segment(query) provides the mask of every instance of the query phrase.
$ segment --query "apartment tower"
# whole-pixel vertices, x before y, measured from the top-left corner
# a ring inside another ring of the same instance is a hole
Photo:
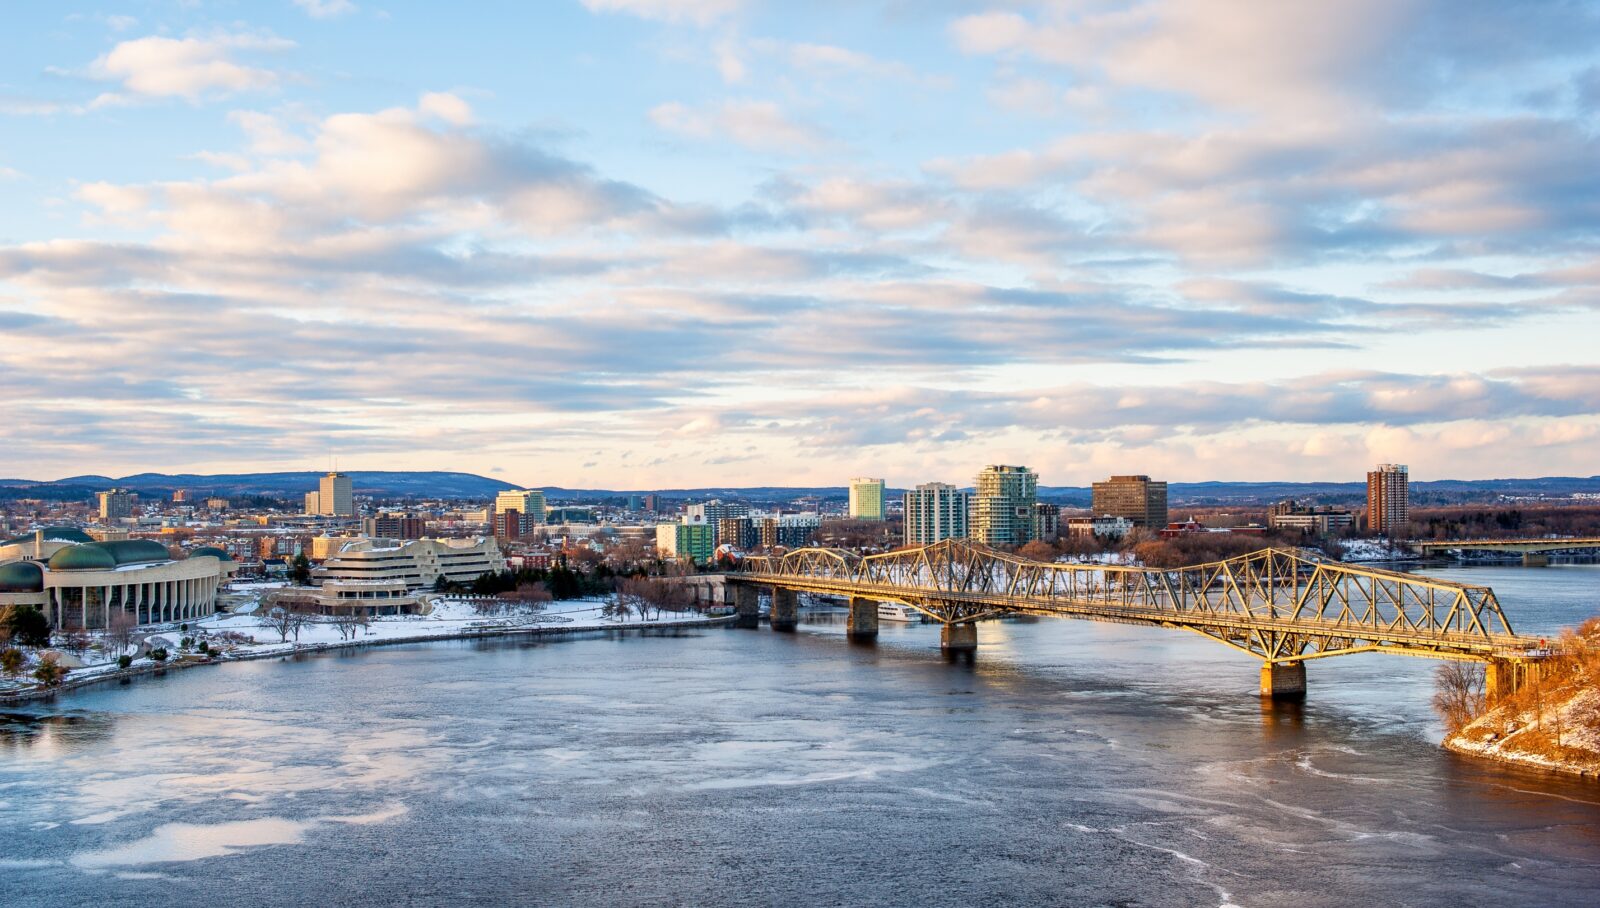
[[[1408,467],[1402,464],[1379,464],[1376,469],[1367,473],[1367,515],[1369,532],[1392,537],[1403,533],[1409,519]]]
[[[907,545],[927,545],[949,538],[965,538],[969,533],[969,519],[970,497],[968,493],[952,485],[934,482],[919,485],[904,494],[904,540]]]
[[[1020,546],[1032,539],[1034,511],[1037,500],[1037,474],[1023,466],[988,465],[976,476],[976,491],[970,503],[970,538],[990,546]]]

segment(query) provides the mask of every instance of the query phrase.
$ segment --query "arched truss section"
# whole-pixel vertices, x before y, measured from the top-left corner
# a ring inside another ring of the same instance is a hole
[[[1445,658],[1485,658],[1527,651],[1533,641],[1515,636],[1491,588],[1328,561],[1307,550],[1271,548],[1225,560],[1179,569],[1035,562],[962,540],[945,540],[935,544],[864,557],[823,548],[797,549],[778,559],[753,557],[744,566],[751,579],[805,591],[892,599],[910,604],[945,622],[958,623],[1002,613],[1036,613],[1169,626],[1195,631],[1276,662],[1367,651],[1395,651]]]

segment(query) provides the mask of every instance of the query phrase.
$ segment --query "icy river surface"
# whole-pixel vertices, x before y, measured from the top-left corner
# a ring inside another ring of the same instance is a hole
[[[1473,762],[1444,752],[1428,705],[1434,662],[1363,655],[1312,662],[1304,707],[1264,707],[1256,697],[1253,659],[1184,632],[1060,620],[983,623],[976,658],[946,660],[934,626],[886,625],[876,646],[848,645],[837,613],[809,612],[796,634],[727,629],[593,635],[558,641],[438,642],[203,668],[88,689],[0,716],[0,861],[6,905],[889,905],[1600,905],[1600,786]],[[1434,569],[1432,573],[1495,586],[1519,631],[1543,633],[1600,611],[1600,567]]]

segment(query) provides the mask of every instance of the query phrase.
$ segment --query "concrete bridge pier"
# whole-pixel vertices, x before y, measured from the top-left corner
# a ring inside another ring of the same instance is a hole
[[[1549,554],[1530,552],[1522,554],[1522,565],[1528,567],[1544,567],[1550,564]]]
[[[871,641],[877,638],[879,630],[878,602],[857,597],[851,597],[849,601],[849,613],[846,630],[847,636],[851,641]]]
[[[732,585],[734,602],[736,615],[735,626],[739,628],[754,629],[760,626],[760,594],[756,588],[747,584],[740,583]]]
[[[1306,670],[1304,661],[1293,662],[1263,662],[1260,675],[1260,693],[1262,697],[1277,700],[1304,700],[1306,695]]]
[[[791,632],[798,627],[798,592],[774,586],[772,594],[772,604],[770,612],[770,623],[773,630]]]
[[[978,646],[976,625],[970,622],[958,624],[944,624],[941,630],[941,649],[946,652],[974,652]]]
[[[1542,669],[1542,663],[1537,661],[1514,659],[1490,659],[1485,666],[1485,679],[1484,693],[1490,702],[1515,694],[1525,684],[1538,680]]]

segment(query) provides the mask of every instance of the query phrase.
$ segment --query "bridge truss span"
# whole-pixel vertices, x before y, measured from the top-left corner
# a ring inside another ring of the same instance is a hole
[[[1382,651],[1449,659],[1479,660],[1519,657],[1535,649],[1537,642],[1514,634],[1491,588],[1329,561],[1303,549],[1267,549],[1221,561],[1176,569],[1036,562],[962,540],[946,540],[933,545],[868,556],[821,548],[799,549],[781,557],[749,559],[738,579],[789,590],[905,603],[950,626],[1005,614],[1038,614],[1173,627],[1196,632],[1275,664],[1360,652]]]

